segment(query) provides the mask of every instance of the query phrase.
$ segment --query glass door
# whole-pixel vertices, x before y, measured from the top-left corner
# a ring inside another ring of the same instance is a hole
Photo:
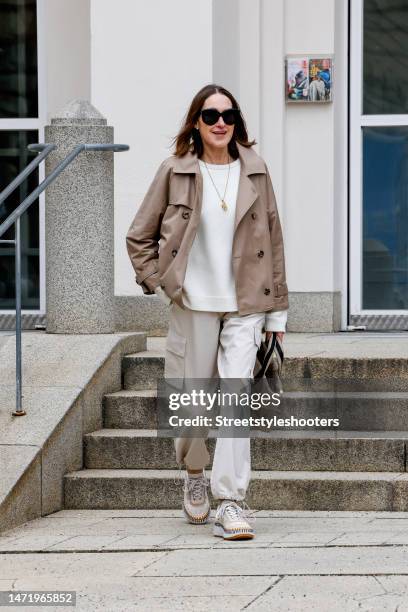
[[[39,59],[41,49],[38,24],[41,8],[36,0],[0,0],[0,182],[0,190],[4,189],[27,165],[34,155],[27,150],[27,145],[41,140],[43,136],[43,119],[42,96],[40,96]],[[34,203],[21,219],[22,289],[22,312],[39,313],[44,312],[44,297],[42,289],[43,267],[43,234],[41,223],[43,216],[43,202],[41,200]],[[0,245],[0,315],[11,313],[15,310],[15,278],[14,274],[15,258],[14,245]],[[43,177],[43,168],[30,176],[0,207],[0,224],[10,214]],[[14,226],[3,235],[1,239],[14,239]]]
[[[408,3],[400,0],[351,0],[350,104],[350,324],[365,325],[369,329],[408,329]]]

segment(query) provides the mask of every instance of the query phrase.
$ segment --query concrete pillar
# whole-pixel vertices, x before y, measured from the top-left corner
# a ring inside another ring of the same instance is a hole
[[[72,334],[87,333],[114,333],[114,225],[113,152],[81,152],[78,156],[46,190],[45,218],[46,266],[46,302],[47,332]],[[82,100],[73,100],[51,120],[51,124],[45,127],[45,143],[56,143],[57,149],[46,159],[46,175],[77,145],[83,143],[113,143],[113,128],[107,125],[107,121],[89,102]]]

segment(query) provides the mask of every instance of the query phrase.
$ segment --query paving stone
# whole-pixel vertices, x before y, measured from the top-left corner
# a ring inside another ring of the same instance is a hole
[[[381,585],[387,593],[393,594],[408,595],[408,576],[378,576],[376,579]]]
[[[293,518],[305,517],[316,519],[330,519],[334,518],[363,520],[364,519],[368,522],[383,518],[402,518],[408,519],[408,512],[384,512],[378,511],[374,512],[370,511],[322,511],[292,510],[288,511],[282,510],[258,510],[256,515],[261,517],[282,518],[282,517]]]
[[[60,511],[53,514],[38,518],[27,522],[5,533],[7,535],[21,532],[25,533],[31,530],[45,529],[48,527],[56,528],[63,525],[65,528],[70,527],[77,527],[86,528],[103,522],[109,519],[109,516],[105,516],[104,512],[102,511],[95,513],[95,511],[90,512],[86,515],[81,515],[81,512],[76,513],[76,511]]]
[[[281,549],[272,547],[268,549],[250,549],[246,551],[244,561],[240,550],[192,550],[172,551],[163,559],[158,560],[155,564],[141,571],[140,575],[149,576],[200,575],[205,562],[208,575],[238,575],[243,572],[243,566],[246,575],[270,575],[283,574],[287,575],[308,574],[344,575],[361,574],[408,574],[408,549],[404,547],[373,547],[297,548]]]
[[[193,595],[182,597],[168,597],[160,598],[154,597],[138,599],[133,609],[146,611],[147,610],[173,610],[208,611],[209,609],[216,610],[228,610],[235,611],[240,610],[247,606],[251,601],[251,597],[228,596],[228,597],[213,594],[200,597]]]
[[[120,540],[122,536],[116,534],[111,536],[103,535],[83,535],[73,536],[66,539],[47,548],[46,550],[58,552],[69,551],[73,552],[77,551],[96,552],[107,548],[111,550],[111,545]],[[115,551],[116,547],[114,547]]]
[[[97,571],[98,580],[103,580],[107,582],[117,582],[119,577],[132,576],[145,567],[167,554],[166,552],[151,552],[129,553],[82,553],[77,555],[60,553],[33,553],[13,555],[0,554],[0,574],[6,579],[13,579],[23,576],[27,579],[47,578],[52,580],[56,577],[61,576],[68,580],[94,579]]]
[[[343,534],[331,542],[332,545],[340,546],[347,545],[353,546],[358,545],[377,545],[395,543],[408,543],[408,531],[404,539],[404,534],[396,534],[395,531],[377,529],[379,530],[363,531],[361,532],[357,531],[353,531]]]
[[[120,592],[122,588],[135,593],[142,598],[148,598],[153,595],[158,598],[171,597],[179,597],[193,595],[199,597],[205,597],[221,591],[225,597],[240,596],[247,596],[253,598],[264,591],[280,577],[251,576],[210,576],[190,577],[186,576],[180,577],[161,577],[147,578],[142,576],[126,577],[114,576],[119,579],[117,583],[109,581],[106,592],[104,588],[105,577],[95,572],[93,577],[87,575],[82,577],[64,576],[53,576],[55,590],[68,588],[64,585],[74,586],[85,594],[93,589],[95,584],[101,592],[116,594]],[[30,577],[19,577],[16,582],[16,589],[29,589],[35,580],[38,589],[49,589],[49,579],[45,577],[34,578]],[[122,556],[121,552],[116,556]]]
[[[329,531],[326,529],[319,531],[295,531],[288,534],[276,534],[274,541],[275,544],[285,545],[290,543],[300,546],[304,544],[321,545],[326,545],[342,535],[342,532],[336,531]]]
[[[355,530],[364,531],[364,530],[371,531],[375,529],[370,523],[369,519],[347,518],[343,519],[339,516],[330,518],[316,517],[292,517],[288,516],[282,517],[270,517],[268,518],[262,517],[261,513],[256,513],[256,520],[257,524],[274,533],[283,533],[294,532],[299,533],[303,532],[308,533],[320,533],[341,534],[347,531]]]
[[[149,518],[147,517],[161,518],[165,517],[169,518],[173,517],[178,518],[180,517],[180,509],[170,509],[166,508],[164,509],[101,509],[96,512],[94,509],[81,509],[79,510],[67,509],[51,514],[46,517],[51,519],[55,518],[57,519],[65,517],[89,518],[100,517],[99,521],[103,518],[129,518],[140,517]],[[408,513],[406,513],[407,519],[408,517]]]
[[[355,576],[340,577],[336,576],[303,576],[295,577],[285,576],[284,578],[276,582],[274,586],[254,601],[249,608],[258,612],[272,610],[282,612],[312,612],[330,610],[330,612],[341,612],[365,609],[361,605],[361,601],[368,597],[374,597],[384,595],[384,590],[373,577]]]
[[[389,532],[389,536],[384,543],[389,544],[408,545],[408,530],[406,530],[396,533],[393,531]]]
[[[171,547],[175,536],[170,534],[162,535],[139,534],[137,535],[129,535],[121,538],[104,547],[107,549],[112,550],[136,550],[144,548],[158,548],[163,547],[167,549],[170,543]]]
[[[395,516],[393,512],[392,515],[388,514],[388,517],[378,517],[374,516],[372,522],[373,527],[377,529],[389,529],[394,530],[392,529],[399,530],[408,529],[408,520],[404,518],[399,517]]]
[[[11,590],[13,587],[14,580],[5,579],[1,579],[0,577],[0,590],[4,591],[9,590]]]
[[[67,536],[60,536],[62,535],[53,536],[33,533],[31,534],[20,537],[11,542],[0,543],[0,552],[18,552],[41,551],[47,549],[55,544],[60,543],[67,539]]]

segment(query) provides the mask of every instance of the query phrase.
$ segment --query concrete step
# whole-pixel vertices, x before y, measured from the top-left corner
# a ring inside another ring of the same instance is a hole
[[[342,393],[309,392],[297,391],[284,393],[281,405],[272,410],[268,408],[253,412],[254,416],[264,416],[270,419],[274,414],[278,418],[288,418],[292,416],[298,419],[318,417],[323,418],[339,418],[341,427],[323,426],[321,430],[327,429],[349,431],[408,431],[408,392],[388,392],[360,393],[356,392]],[[104,426],[108,428],[131,429],[157,429],[157,403],[156,389],[144,390],[124,390],[106,395],[104,399]],[[311,429],[306,425],[300,425],[299,429]],[[282,427],[281,430],[290,430],[290,427]]]
[[[357,391],[362,381],[366,380],[379,391],[408,391],[408,360],[401,358],[335,358],[313,357],[294,357],[286,358],[284,364],[284,388],[289,391],[309,389],[310,381],[313,381],[313,389],[316,391],[327,388],[327,382],[334,379],[344,381],[345,390],[351,390],[354,383]],[[148,350],[124,356],[122,364],[124,383],[124,388],[130,390],[157,389],[157,378],[164,377],[164,354],[162,350]]]
[[[159,351],[149,350],[130,354],[124,356],[122,362],[123,386],[125,390],[157,389],[157,379],[164,376],[164,355]]]
[[[123,390],[105,395],[103,401],[104,423],[104,427],[111,429],[117,428],[122,429],[153,429],[157,427],[157,421],[156,390],[147,390]]]
[[[317,432],[312,432],[306,437],[304,432],[274,432],[266,433],[253,431],[251,443],[252,466],[254,470],[361,471],[373,472],[380,471],[388,472],[405,471],[406,441],[399,432],[392,434],[385,432],[381,437],[377,434],[356,432]],[[105,429],[85,435],[84,464],[87,469],[153,469],[176,468],[173,438],[158,438],[156,430]],[[210,453],[214,451],[215,437],[208,440]]]
[[[247,502],[252,509],[267,510],[388,511],[408,511],[408,475],[392,472],[375,472],[371,473],[351,472],[321,472],[253,471],[247,498]],[[69,509],[156,509],[181,508],[182,493],[182,473],[174,470],[100,470],[95,469],[70,473],[65,476],[65,507]]]

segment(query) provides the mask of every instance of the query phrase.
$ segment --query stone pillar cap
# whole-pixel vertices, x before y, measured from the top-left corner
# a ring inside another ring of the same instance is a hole
[[[107,125],[107,120],[89,101],[80,99],[73,99],[60,111],[55,116],[51,118],[51,124],[54,125],[84,125],[88,124],[93,125]]]

